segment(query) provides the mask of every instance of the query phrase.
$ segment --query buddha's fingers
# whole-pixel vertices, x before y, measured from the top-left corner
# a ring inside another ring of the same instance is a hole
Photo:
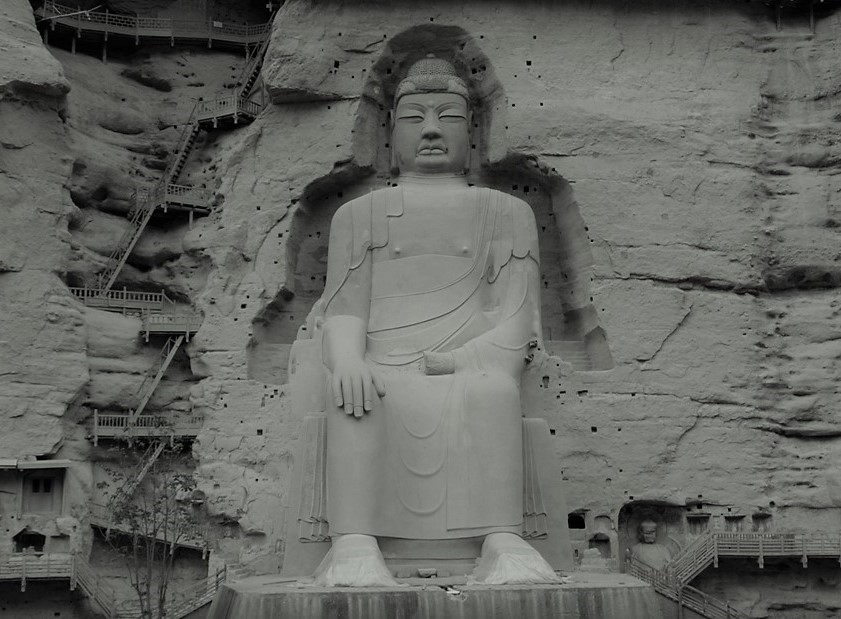
[[[335,372],[332,377],[332,385],[335,404],[338,407],[342,407],[343,403],[341,377]]]
[[[372,383],[373,377],[370,373],[369,375],[363,377],[362,385],[363,393],[363,404],[365,412],[369,412],[373,409],[372,402],[373,398],[372,397],[373,385]]]
[[[385,384],[383,382],[377,374],[371,371],[371,376],[374,387],[379,397],[384,397],[386,394]]]
[[[353,401],[353,413],[356,418],[361,418],[363,414],[363,399],[365,379],[360,373],[355,373],[353,377],[351,386]]]
[[[349,415],[353,413],[353,398],[352,381],[351,377],[344,373],[341,377],[341,388],[344,412]]]

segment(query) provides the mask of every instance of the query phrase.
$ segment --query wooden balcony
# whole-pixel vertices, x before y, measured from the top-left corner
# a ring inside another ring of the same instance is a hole
[[[140,414],[132,424],[131,419],[131,413],[101,413],[95,410],[89,428],[95,444],[100,438],[119,438],[180,437],[196,437],[202,427],[203,419],[200,415],[178,415],[168,416],[156,414]]]
[[[73,555],[68,553],[15,552],[9,555],[0,556],[0,580],[20,580],[21,586],[21,591],[25,591],[27,579],[51,580],[58,579],[68,579],[72,577],[73,569]]]
[[[100,33],[106,38],[110,35],[133,38],[138,45],[141,38],[165,40],[173,44],[177,41],[207,41],[209,48],[215,43],[243,46],[261,43],[267,36],[271,27],[270,23],[251,25],[232,24],[211,19],[203,20],[187,20],[141,17],[111,13],[107,11],[81,11],[76,7],[71,7],[47,0],[35,13],[42,19],[49,20],[52,28],[57,25],[73,29],[81,33]]]

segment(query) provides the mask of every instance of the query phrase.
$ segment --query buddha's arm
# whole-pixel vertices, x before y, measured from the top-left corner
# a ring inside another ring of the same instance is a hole
[[[504,295],[499,301],[501,321],[492,329],[468,342],[460,348],[453,351],[456,371],[462,368],[487,369],[496,368],[518,379],[525,367],[525,359],[531,343],[538,339],[541,331],[539,313],[539,271],[537,263],[529,256],[522,258],[513,257],[500,274],[500,278],[507,276],[509,281],[506,290],[498,291]]]
[[[352,208],[349,203],[338,210],[332,221],[329,245],[327,282],[325,296],[326,303],[322,354],[324,363],[332,374],[332,388],[336,407],[343,407],[346,413],[361,417],[363,412],[372,410],[374,391],[381,396],[385,394],[382,384],[364,360],[371,290],[371,252],[365,251],[362,260],[354,259],[355,254],[361,252],[354,244]]]
[[[491,286],[491,291],[494,296],[499,318],[493,328],[449,353],[426,353],[426,372],[430,374],[441,374],[464,370],[498,369],[518,380],[522,373],[529,350],[541,337],[540,313],[540,296],[537,231],[532,210],[525,202],[519,201],[512,205],[514,212],[513,249]]]
[[[539,312],[539,271],[537,262],[528,255],[523,258],[512,257],[507,265],[503,267],[497,282],[508,280],[508,285],[496,291],[500,296],[498,302],[500,321],[495,327],[448,353],[425,353],[426,374],[446,374],[459,371],[495,369],[500,370],[516,379],[521,376],[530,347],[539,339],[541,331]]]

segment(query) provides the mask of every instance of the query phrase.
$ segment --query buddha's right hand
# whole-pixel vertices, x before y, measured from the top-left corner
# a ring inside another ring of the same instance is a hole
[[[353,414],[356,418],[360,418],[366,412],[370,412],[373,408],[373,397],[375,392],[380,397],[385,396],[385,387],[381,380],[363,359],[350,358],[341,360],[334,364],[332,379],[332,384],[334,400],[337,407],[344,408],[344,412],[349,415]]]

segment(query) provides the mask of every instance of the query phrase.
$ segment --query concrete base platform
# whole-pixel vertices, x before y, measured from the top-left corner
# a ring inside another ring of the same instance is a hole
[[[466,586],[463,579],[412,579],[405,588],[328,588],[298,585],[293,581],[276,576],[261,576],[224,584],[218,592],[206,619],[662,619],[660,603],[654,589],[636,578],[622,574],[601,574],[573,572],[568,583],[559,585],[505,586]]]

